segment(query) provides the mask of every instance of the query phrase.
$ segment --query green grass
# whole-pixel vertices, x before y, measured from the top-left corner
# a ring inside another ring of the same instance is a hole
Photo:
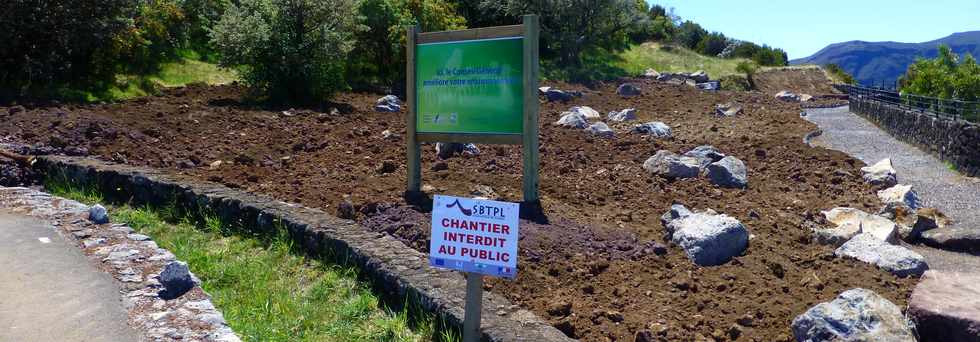
[[[617,66],[625,70],[629,74],[635,76],[642,75],[649,68],[662,72],[694,72],[702,69],[713,79],[719,79],[723,77],[735,75],[745,77],[744,73],[737,72],[736,67],[741,62],[753,63],[747,59],[736,58],[730,59],[704,56],[688,49],[671,45],[667,46],[657,43],[646,43],[639,45],[635,45],[620,54],[619,60],[615,62]]]
[[[359,280],[356,269],[304,256],[295,247],[282,228],[277,236],[253,236],[243,233],[214,216],[207,215],[199,222],[177,215],[173,209],[135,208],[125,205],[108,208],[113,222],[126,223],[139,232],[151,236],[160,246],[173,252],[179,260],[188,262],[191,269],[202,281],[202,287],[212,295],[212,300],[238,335],[247,341],[391,341],[458,340],[458,335],[448,331],[437,333],[436,323],[431,315],[409,315],[407,311],[394,312],[384,307],[366,285]],[[47,187],[53,194],[87,203],[102,202],[102,196],[93,190],[72,186],[68,181],[48,181]]]
[[[154,94],[160,89],[167,87],[177,87],[195,83],[203,83],[211,85],[227,84],[240,79],[236,71],[218,67],[193,51],[180,52],[179,57],[172,61],[162,63],[156,72],[142,75],[132,74],[123,74],[117,75],[113,83],[92,89],[60,89],[56,92],[58,97],[85,102],[116,101],[130,99]]]

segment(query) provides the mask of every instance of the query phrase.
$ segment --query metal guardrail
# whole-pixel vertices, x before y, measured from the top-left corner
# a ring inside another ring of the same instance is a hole
[[[980,124],[980,102],[971,102],[922,96],[911,94],[905,94],[892,90],[859,86],[838,84],[834,86],[839,90],[846,93],[851,100],[870,101],[893,106],[910,111],[916,111],[936,117],[955,120],[962,120]]]

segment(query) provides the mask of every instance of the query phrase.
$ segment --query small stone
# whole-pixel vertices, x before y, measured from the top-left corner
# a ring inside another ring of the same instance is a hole
[[[705,169],[710,164],[721,160],[727,156],[718,150],[718,149],[710,145],[700,145],[682,155],[698,159],[701,169]]]
[[[719,116],[728,117],[736,116],[743,113],[743,108],[732,103],[726,103],[724,104],[720,104],[716,105],[715,114]]]
[[[863,174],[863,178],[867,183],[878,186],[889,187],[895,186],[897,183],[897,173],[893,167],[890,159],[884,159],[873,165],[861,168]]]
[[[651,174],[656,175],[670,179],[680,179],[697,177],[700,171],[697,159],[690,157],[683,157],[666,150],[660,150],[653,156],[647,159],[643,164],[643,168]]]
[[[75,238],[80,239],[85,239],[90,237],[94,235],[95,231],[92,229],[82,229],[84,230],[74,231],[71,233]]]
[[[630,83],[624,83],[617,87],[617,94],[624,97],[631,97],[641,95],[642,92],[640,88],[634,84]]]
[[[890,204],[894,203],[903,204],[909,208],[916,209],[919,207],[919,200],[915,191],[913,191],[911,185],[903,185],[899,184],[887,189],[883,190],[877,192],[877,195],[882,202],[886,204]]]
[[[590,107],[586,106],[577,106],[569,109],[569,112],[574,113],[580,114],[586,118],[586,120],[591,120],[600,119],[601,117],[600,113]]]
[[[381,165],[378,166],[377,171],[378,174],[388,174],[397,171],[398,167],[398,166],[394,161],[390,160],[386,160],[382,161]]]
[[[89,217],[88,215],[89,220],[96,224],[104,224],[109,222],[109,217],[108,217],[106,208],[99,204],[96,204],[89,209]]]
[[[829,222],[837,225],[840,233],[845,233],[854,230],[856,226],[860,229],[859,233],[867,233],[885,242],[893,244],[898,243],[897,230],[897,225],[893,222],[883,217],[867,213],[857,209],[840,207],[821,212]]]
[[[150,240],[150,237],[142,234],[129,234],[128,233],[127,238],[134,241],[145,241]]]
[[[165,290],[160,293],[161,298],[167,299],[171,299],[179,297],[196,286],[196,282],[189,269],[186,263],[179,261],[174,261],[167,264],[164,268],[159,277],[160,283],[164,286]]]
[[[441,171],[448,170],[449,168],[448,163],[444,162],[438,162],[432,165],[432,171]]]
[[[554,317],[562,317],[570,315],[572,310],[572,303],[565,301],[560,301],[555,303],[547,309],[548,314]]]
[[[588,126],[588,122],[585,116],[579,113],[568,112],[564,112],[562,116],[554,125],[563,127],[570,128],[582,129]]]
[[[639,134],[644,134],[649,135],[655,138],[663,139],[667,139],[672,137],[672,132],[671,127],[662,122],[650,122],[634,126],[633,132]]]
[[[353,204],[350,201],[346,200],[338,204],[337,211],[337,217],[343,219],[352,220],[356,218],[356,211]]]
[[[595,136],[606,138],[610,138],[614,136],[614,131],[606,124],[602,122],[598,122],[593,124],[586,128],[586,132]]]
[[[680,246],[695,264],[703,266],[714,266],[724,264],[734,257],[743,253],[748,247],[749,235],[747,230],[737,219],[724,215],[706,213],[696,213],[675,219],[668,223],[667,230],[672,242]]]
[[[613,111],[608,113],[607,117],[609,121],[615,122],[619,122],[632,121],[637,119],[636,113],[636,109],[632,108],[628,108],[620,111]]]
[[[402,109],[400,108],[401,102],[397,96],[392,95],[388,95],[378,99],[375,106],[375,111],[380,112],[398,112]]]

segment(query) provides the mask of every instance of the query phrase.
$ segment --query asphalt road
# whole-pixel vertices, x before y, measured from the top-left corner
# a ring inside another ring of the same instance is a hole
[[[964,176],[948,168],[942,161],[928,153],[895,138],[860,116],[849,112],[847,107],[807,110],[806,119],[818,125],[823,131],[822,135],[812,140],[813,145],[844,152],[870,165],[886,158],[890,158],[897,173],[899,184],[911,184],[925,207],[936,207],[952,219],[955,227],[970,229],[980,229],[980,179]],[[966,254],[945,251],[919,245],[908,247],[925,256],[931,269],[975,272],[980,269],[980,257]]]
[[[39,221],[0,210],[0,341],[140,341],[139,335],[127,325],[127,315],[120,298],[119,289],[112,278],[95,267],[77,247],[73,246],[52,227]]]

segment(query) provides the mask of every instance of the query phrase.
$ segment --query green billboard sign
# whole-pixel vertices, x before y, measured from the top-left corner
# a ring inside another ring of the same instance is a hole
[[[416,130],[420,133],[503,134],[523,134],[524,97],[523,62],[523,37],[500,38],[417,44],[415,53],[416,91]]]

